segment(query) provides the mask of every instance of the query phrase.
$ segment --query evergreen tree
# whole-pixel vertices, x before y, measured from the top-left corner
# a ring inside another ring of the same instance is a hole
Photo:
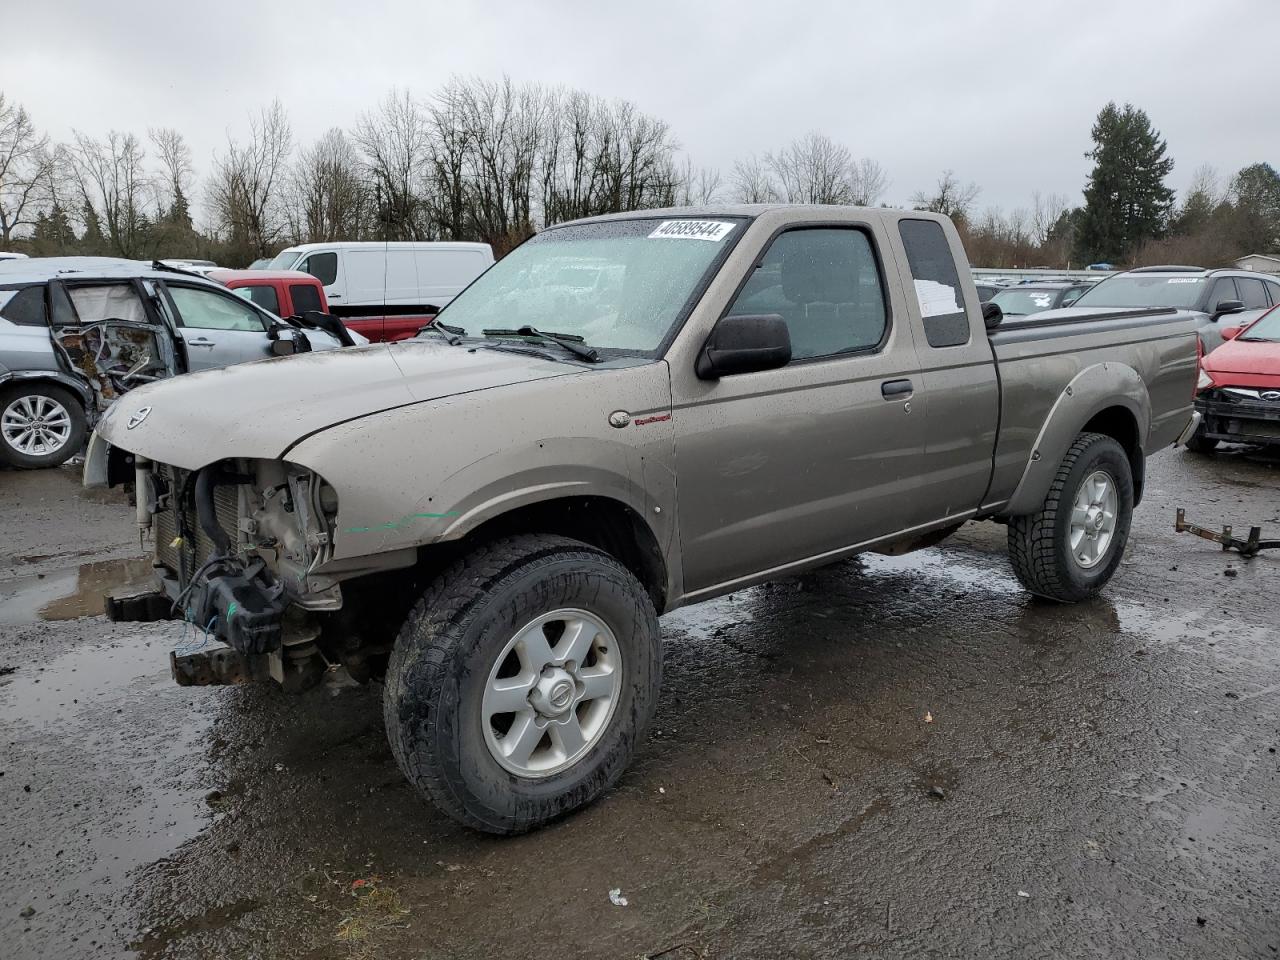
[[[82,216],[84,223],[84,231],[81,237],[80,246],[80,252],[84,255],[93,256],[104,255],[106,251],[106,240],[101,228],[101,222],[96,210],[90,203],[86,202],[83,207]]]
[[[1077,235],[1078,253],[1085,262],[1102,261],[1113,262],[1125,260],[1145,241],[1162,236],[1173,205],[1173,193],[1163,182],[1173,167],[1173,160],[1165,156],[1167,145],[1144,112],[1127,103],[1122,109],[1109,102],[1100,112],[1091,130],[1095,148],[1085,155],[1095,162],[1084,192],[1086,202]]]
[[[31,245],[35,256],[62,256],[76,254],[78,241],[65,210],[56,200],[49,210],[38,217],[31,239]]]
[[[1256,163],[1240,170],[1233,178],[1230,191],[1236,214],[1235,233],[1238,241],[1247,252],[1268,253],[1280,249],[1280,174],[1268,163]]]

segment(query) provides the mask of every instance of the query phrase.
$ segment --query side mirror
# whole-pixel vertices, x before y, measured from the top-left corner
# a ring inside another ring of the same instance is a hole
[[[1224,327],[1220,332],[1223,339],[1226,340],[1232,340],[1237,338],[1243,330],[1242,326]]]
[[[1003,311],[999,305],[991,301],[982,302],[982,313],[985,326],[987,330],[992,330],[1000,326],[1003,320]]]
[[[1214,309],[1212,319],[1215,321],[1222,316],[1241,312],[1245,309],[1243,301],[1237,300],[1225,300],[1219,302]]]
[[[270,341],[270,353],[274,356],[287,356],[299,353],[309,352],[312,348],[310,341],[302,331],[282,323],[276,323],[268,328],[267,335]]]
[[[696,358],[695,371],[699,379],[714,380],[724,376],[780,368],[791,361],[792,351],[789,330],[784,319],[779,315],[730,316],[721,318],[711,332]]]

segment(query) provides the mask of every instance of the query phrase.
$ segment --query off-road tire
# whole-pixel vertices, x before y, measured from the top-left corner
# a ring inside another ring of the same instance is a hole
[[[1193,434],[1187,441],[1185,445],[1188,450],[1194,453],[1205,455],[1212,453],[1219,446],[1219,440],[1205,436],[1205,427],[1202,422]]]
[[[1112,438],[1098,433],[1083,433],[1071,445],[1059,468],[1041,509],[1034,514],[1010,518],[1008,525],[1008,545],[1011,564],[1020,582],[1035,595],[1062,602],[1075,602],[1093,596],[1110,580],[1121,560],[1131,527],[1134,493],[1131,464],[1123,448]],[[1106,558],[1095,567],[1087,569],[1078,565],[1071,555],[1069,536],[1072,504],[1081,483],[1098,469],[1108,472],[1115,484],[1118,496],[1117,523]]]
[[[71,427],[67,441],[60,449],[50,454],[37,456],[24,453],[11,446],[5,437],[0,432],[0,462],[19,469],[41,469],[59,466],[78,453],[83,446],[87,432],[87,419],[82,401],[65,388],[49,383],[36,381],[14,384],[0,391],[0,415],[15,399],[26,396],[42,396],[54,400],[63,406],[69,416]]]
[[[532,830],[588,804],[613,785],[625,770],[655,711],[661,680],[660,633],[652,600],[634,575],[608,554],[578,541],[551,535],[526,535],[495,541],[464,556],[435,580],[409,614],[398,635],[387,669],[384,693],[384,720],[393,755],[409,781],[448,816],[469,827],[494,834],[514,834]],[[622,653],[623,677],[620,698],[600,739],[582,759],[563,771],[538,779],[518,777],[499,766],[484,740],[481,698],[496,656],[519,628],[545,611],[572,606],[601,617],[609,626]]]

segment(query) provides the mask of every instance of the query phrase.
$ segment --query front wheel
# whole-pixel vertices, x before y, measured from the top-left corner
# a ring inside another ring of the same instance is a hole
[[[444,812],[470,828],[509,835],[533,829],[591,802],[621,777],[655,710],[661,678],[661,655],[656,612],[647,593],[634,576],[611,556],[580,542],[554,536],[520,536],[479,547],[439,577],[410,614],[400,632],[388,665],[383,712],[393,753],[406,777]]]
[[[1015,573],[1026,588],[1037,595],[1064,602],[1082,601],[1096,593],[1111,579],[1120,562],[1131,526],[1134,492],[1130,462],[1123,448],[1112,437],[1088,432],[1079,436],[1065,455],[1041,509],[1034,514],[1012,518],[1008,526],[1009,553]]]

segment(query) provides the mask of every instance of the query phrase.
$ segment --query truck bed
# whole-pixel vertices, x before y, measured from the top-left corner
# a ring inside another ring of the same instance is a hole
[[[1164,309],[1109,311],[1084,316],[1078,311],[1049,311],[997,327],[988,336],[1000,384],[1000,415],[991,485],[983,512],[1021,512],[1029,507],[1015,496],[1031,461],[1031,471],[1058,466],[1036,456],[1040,447],[1055,449],[1054,424],[1077,420],[1069,408],[1085,409],[1106,402],[1103,413],[1114,408],[1126,409],[1134,418],[1140,436],[1147,434],[1146,455],[1173,443],[1191,416],[1198,360],[1194,349],[1195,321],[1187,312]]]

